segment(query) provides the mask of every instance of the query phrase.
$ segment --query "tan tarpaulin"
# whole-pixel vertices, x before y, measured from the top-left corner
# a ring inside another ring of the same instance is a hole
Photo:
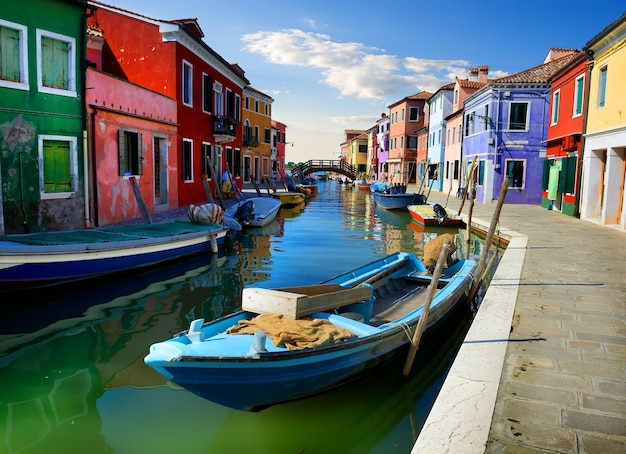
[[[296,319],[287,318],[280,314],[270,313],[264,313],[250,320],[240,320],[238,324],[228,329],[227,334],[253,334],[258,331],[262,331],[273,340],[275,346],[285,346],[288,350],[293,350],[312,347],[340,342],[356,336],[349,331],[338,327],[326,320],[306,318]]]

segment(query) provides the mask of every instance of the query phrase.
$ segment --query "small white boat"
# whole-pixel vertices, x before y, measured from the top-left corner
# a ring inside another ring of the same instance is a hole
[[[224,216],[237,222],[243,227],[262,227],[270,223],[277,217],[281,204],[281,200],[270,197],[254,197],[240,201],[225,211]]]

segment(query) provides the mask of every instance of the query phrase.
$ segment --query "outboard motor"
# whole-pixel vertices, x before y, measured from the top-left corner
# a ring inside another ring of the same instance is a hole
[[[253,215],[254,207],[254,203],[251,201],[246,201],[239,205],[237,209],[235,214],[235,218],[239,223],[244,224],[248,224]]]
[[[442,224],[448,217],[446,210],[440,205],[438,204],[434,204],[433,207],[434,212],[437,217],[439,224]]]

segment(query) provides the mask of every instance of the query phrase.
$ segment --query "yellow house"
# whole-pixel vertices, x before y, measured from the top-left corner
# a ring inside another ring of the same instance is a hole
[[[253,179],[260,183],[261,179],[271,177],[272,135],[271,113],[273,98],[250,86],[246,86],[243,90],[244,102],[242,112],[243,134],[243,180],[248,183]]]
[[[584,50],[589,57],[587,114],[584,141],[583,174],[580,207],[580,217],[591,222],[626,230],[626,198],[624,192],[626,184],[626,91],[623,86],[626,79],[626,12],[621,17],[608,26],[585,45]]]

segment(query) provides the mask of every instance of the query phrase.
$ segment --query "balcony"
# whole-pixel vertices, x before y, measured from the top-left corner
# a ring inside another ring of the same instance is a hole
[[[259,142],[258,137],[250,136],[245,136],[243,139],[243,146],[245,147],[254,148],[258,146],[259,146]]]
[[[213,132],[215,139],[217,143],[231,142],[236,139],[236,128],[238,121],[232,117],[226,116],[215,116],[213,119]]]

